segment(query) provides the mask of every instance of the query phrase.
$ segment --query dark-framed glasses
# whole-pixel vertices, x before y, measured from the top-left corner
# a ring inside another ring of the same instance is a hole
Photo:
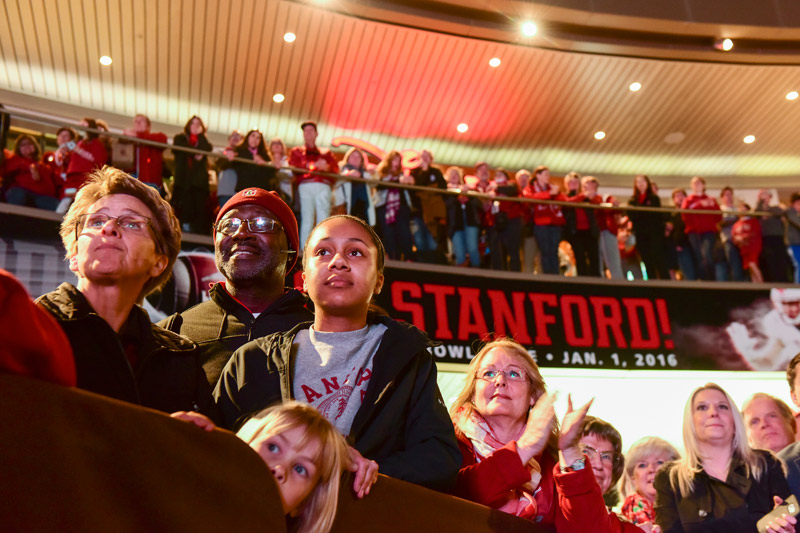
[[[527,377],[523,371],[518,369],[510,369],[505,371],[489,368],[478,371],[477,377],[484,381],[493,382],[501,375],[503,375],[507,381],[523,381],[527,379]]]
[[[227,235],[232,235],[239,231],[242,226],[246,224],[247,228],[250,233],[274,233],[283,229],[279,222],[273,219],[262,216],[249,219],[242,219],[234,217],[227,218],[220,221],[216,224],[215,228],[217,232]]]
[[[100,231],[109,221],[113,219],[121,230],[132,233],[143,233],[147,231],[148,226],[151,222],[149,218],[141,215],[130,214],[126,214],[118,216],[113,216],[103,213],[89,213],[78,216],[79,223],[76,229],[78,234],[84,231]]]
[[[586,444],[579,444],[580,448],[583,453],[592,461],[599,456],[602,463],[608,466],[613,466],[615,462],[616,458],[616,454],[612,451],[608,451],[600,452],[592,447]]]

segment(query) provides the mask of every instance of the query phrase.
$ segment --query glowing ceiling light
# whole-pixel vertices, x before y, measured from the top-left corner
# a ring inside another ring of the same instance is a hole
[[[495,57],[495,58],[490,59],[489,64],[492,67],[497,67],[501,64],[501,60],[500,59]]]
[[[630,84],[629,89],[630,91],[635,92],[639,91],[642,87],[642,84],[638,82],[634,82]]]
[[[786,94],[786,99],[791,101],[797,99],[799,95],[798,91],[792,91]]]
[[[104,66],[108,66],[112,64],[112,58],[109,57],[104,55],[99,58],[99,62]]]
[[[605,138],[606,137],[606,133],[603,131],[598,131],[594,134],[594,138],[597,140],[601,140]]]
[[[749,144],[753,143],[756,139],[754,135],[748,135],[743,138],[743,142],[747,144]]]
[[[290,43],[294,42],[296,40],[296,36],[293,32],[288,32],[284,34],[283,38],[285,42]]]
[[[461,133],[465,133],[468,129],[468,125],[465,123],[459,123],[457,127],[457,131]]]
[[[273,97],[273,101],[276,103],[280,103],[284,101],[285,99],[284,95],[280,93],[276,93]]]
[[[722,39],[717,39],[714,44],[714,48],[718,50],[727,52],[731,50],[734,46],[733,41],[729,38]]]
[[[535,23],[529,21],[525,21],[522,25],[521,29],[523,34],[528,37],[531,37],[537,34],[538,29]]]

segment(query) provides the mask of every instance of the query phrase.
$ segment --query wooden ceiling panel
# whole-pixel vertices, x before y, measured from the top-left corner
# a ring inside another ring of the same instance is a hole
[[[631,174],[732,176],[795,176],[800,174],[800,139],[794,130],[800,115],[800,101],[786,101],[786,92],[800,89],[800,67],[679,61],[577,53],[427,31],[402,24],[415,16],[397,11],[391,24],[338,13],[298,0],[73,0],[8,0],[0,21],[0,90],[48,100],[47,109],[66,103],[120,118],[112,127],[128,127],[132,115],[141,111],[160,124],[171,125],[170,136],[181,129],[192,114],[199,114],[219,139],[234,129],[262,128],[267,139],[278,135],[290,146],[301,143],[300,122],[309,118],[320,123],[320,142],[327,145],[334,136],[357,136],[385,149],[432,148],[439,163],[471,166],[480,158],[510,169],[547,163],[556,174],[576,170],[629,184]],[[464,35],[483,34],[453,19],[441,26]],[[684,140],[668,145],[665,136],[682,132]],[[103,68],[97,60],[107,53],[115,62]],[[298,35],[294,44],[282,40],[288,30]],[[634,80],[644,85],[638,93],[627,90]],[[597,129],[608,133],[602,142],[592,138]],[[503,61],[497,69],[487,65],[492,56]],[[744,145],[742,137],[756,134],[756,143]],[[455,131],[461,121],[470,125],[466,134]],[[282,104],[271,100],[278,91],[286,96]]]

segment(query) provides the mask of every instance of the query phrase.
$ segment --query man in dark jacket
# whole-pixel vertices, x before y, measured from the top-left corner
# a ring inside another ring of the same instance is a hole
[[[159,325],[189,338],[199,345],[203,367],[210,385],[215,385],[223,368],[234,351],[247,342],[272,333],[289,330],[300,322],[312,320],[314,315],[305,307],[305,297],[297,290],[284,288],[285,278],[295,264],[299,245],[297,221],[291,209],[276,193],[257,188],[250,188],[238,192],[220,209],[214,229],[215,252],[217,268],[227,281],[213,285],[210,291],[210,300],[164,319]]]

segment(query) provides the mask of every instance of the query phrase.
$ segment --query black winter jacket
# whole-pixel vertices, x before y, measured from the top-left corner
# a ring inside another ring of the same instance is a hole
[[[103,318],[97,314],[83,295],[70,283],[63,283],[54,291],[41,296],[36,303],[56,318],[69,340],[74,354],[79,388],[128,402],[170,413],[177,411],[197,411],[216,421],[220,419],[200,363],[196,345],[187,339],[152,324],[146,312],[140,306],[134,306],[120,334],[135,340],[137,348],[135,369],[131,366],[120,337]]]
[[[694,491],[684,497],[680,492],[675,471],[676,463],[671,463],[660,469],[656,475],[654,486],[657,492],[655,507],[656,523],[662,527],[664,533],[751,533],[757,531],[756,524],[759,519],[773,509],[773,496],[777,495],[785,500],[790,493],[782,465],[778,459],[769,452],[761,450],[754,450],[765,461],[766,467],[758,481],[752,475],[746,475],[745,466],[741,460],[732,459],[726,482],[711,477],[702,470],[694,475]]]
[[[255,318],[250,311],[230,295],[221,283],[217,283],[209,291],[211,299],[159,321],[159,326],[184,336],[198,344],[201,362],[211,388],[214,388],[225,365],[236,350],[249,341],[274,333],[289,330],[302,322],[313,320],[313,314],[305,307],[306,299],[304,295],[295,289],[288,289],[283,296]]]
[[[427,349],[430,345],[428,337],[414,326],[381,316],[370,316],[369,323],[381,322],[388,327],[374,356],[372,373],[363,402],[354,419],[348,440],[365,457],[376,461],[382,474],[439,490],[451,490],[462,461],[452,425],[437,385],[437,370],[432,356]],[[289,331],[258,339],[245,345],[235,353],[224,370],[214,394],[226,427],[235,428],[248,415],[276,403],[293,398],[293,362],[292,343],[298,331],[310,327],[311,323],[303,323]]]

